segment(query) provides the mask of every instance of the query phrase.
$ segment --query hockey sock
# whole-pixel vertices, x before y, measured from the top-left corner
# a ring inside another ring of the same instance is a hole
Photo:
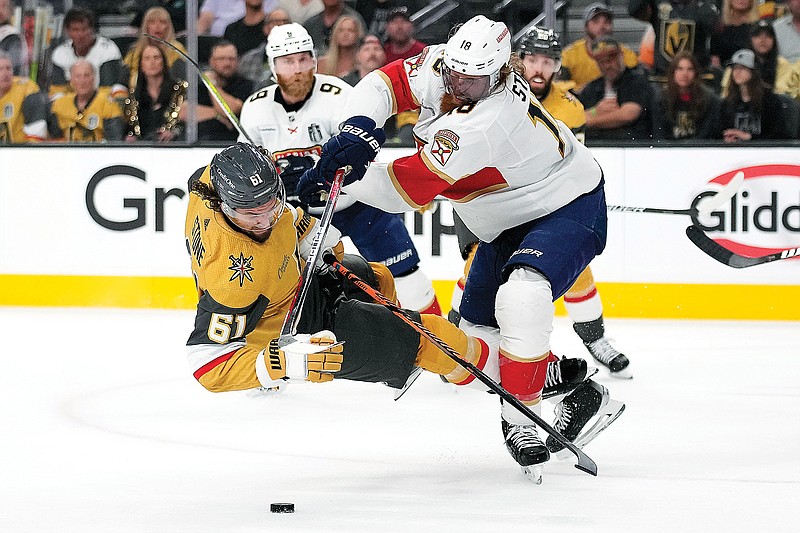
[[[420,315],[422,324],[441,340],[452,348],[465,360],[475,365],[482,370],[485,365],[489,354],[488,346],[484,341],[468,335],[440,316],[434,315]],[[424,369],[444,376],[448,381],[460,385],[465,385],[471,382],[475,377],[459,365],[423,336],[421,336],[417,357],[415,364]]]

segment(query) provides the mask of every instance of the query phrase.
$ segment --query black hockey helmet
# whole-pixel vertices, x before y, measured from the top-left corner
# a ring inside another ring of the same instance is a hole
[[[538,54],[547,56],[557,61],[561,60],[562,47],[559,41],[559,35],[553,30],[534,27],[521,38],[517,45],[516,51],[519,56]]]
[[[286,196],[284,187],[274,162],[269,153],[247,143],[240,142],[225,149],[213,157],[210,167],[210,174],[212,183],[224,205],[232,209],[250,209],[260,207],[276,197],[283,204]]]

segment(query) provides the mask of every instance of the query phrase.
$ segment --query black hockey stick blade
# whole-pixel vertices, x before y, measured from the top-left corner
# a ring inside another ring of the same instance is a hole
[[[698,227],[692,225],[686,228],[686,236],[699,248],[710,257],[728,266],[739,269],[746,268],[770,262],[800,257],[800,247],[787,249],[758,257],[749,257],[738,254],[724,247],[712,239]]]
[[[740,189],[744,181],[744,172],[740,171],[734,175],[730,181],[714,194],[703,198],[697,205],[697,208],[681,209],[656,208],[646,207],[636,207],[616,205],[608,205],[606,209],[610,212],[639,213],[673,214],[680,215],[686,215],[694,217],[701,216],[706,216],[727,203]]]
[[[464,359],[451,347],[423,325],[412,318],[400,307],[362,280],[355,274],[338,262],[333,254],[328,253],[323,256],[324,261],[334,268],[341,275],[354,284],[377,302],[385,307],[427,339],[455,362],[464,368],[490,389],[516,408],[522,414],[539,426],[577,457],[577,462],[574,467],[593,476],[597,476],[597,465],[592,459],[534,412],[477,367]]]

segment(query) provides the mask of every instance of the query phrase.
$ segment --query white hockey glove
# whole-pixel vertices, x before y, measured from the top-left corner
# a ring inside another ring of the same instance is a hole
[[[343,358],[343,342],[336,342],[336,337],[332,332],[325,330],[312,335],[304,334],[295,335],[295,342],[287,345],[282,348],[278,348],[278,340],[274,339],[269,343],[267,366],[270,377],[274,380],[287,378],[291,380],[301,380],[313,382],[325,382],[333,380],[335,372],[340,371]]]

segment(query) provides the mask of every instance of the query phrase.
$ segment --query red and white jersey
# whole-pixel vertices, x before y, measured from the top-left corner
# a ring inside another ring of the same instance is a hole
[[[287,155],[320,157],[322,146],[328,139],[339,132],[339,125],[343,119],[340,115],[352,87],[341,79],[333,76],[316,74],[311,94],[298,109],[289,111],[276,99],[277,83],[254,93],[244,102],[240,115],[241,126],[254,142],[272,152],[276,160]],[[342,196],[337,204],[337,212],[351,205],[355,200]],[[239,142],[248,142],[240,134]],[[312,214],[318,210],[311,209]],[[289,106],[293,109],[299,106]]]
[[[441,72],[445,45],[428,46],[419,56],[389,64],[363,78],[350,94],[344,113],[345,117],[364,115],[371,117],[381,126],[391,115],[410,109],[420,109],[420,118],[413,132],[422,145],[415,155],[400,158],[388,164],[371,164],[364,178],[346,187],[345,191],[363,202],[390,212],[401,212],[420,208],[440,195],[451,200],[455,209],[470,230],[483,241],[491,241],[504,230],[547,215],[597,187],[601,179],[601,170],[589,151],[575,137],[568,127],[552,117],[530,91],[525,78],[515,74],[508,76],[503,87],[478,103],[465,105],[441,114],[440,105],[445,92]]]

